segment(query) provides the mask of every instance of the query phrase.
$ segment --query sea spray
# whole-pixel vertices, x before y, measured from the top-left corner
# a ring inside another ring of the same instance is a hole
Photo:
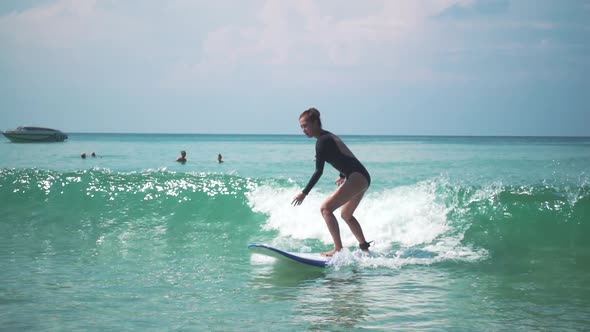
[[[356,216],[360,221],[366,237],[375,242],[371,249],[382,257],[397,257],[412,250],[417,253],[421,250],[427,253],[421,263],[430,263],[438,261],[440,257],[453,260],[475,260],[485,257],[487,251],[474,249],[461,243],[464,233],[452,231],[447,215],[457,206],[448,205],[448,198],[437,196],[440,183],[436,181],[425,181],[412,186],[405,186],[380,192],[367,194],[357,211]],[[267,185],[258,187],[248,194],[249,203],[253,210],[268,216],[262,229],[278,232],[278,236],[272,240],[274,244],[298,251],[310,241],[316,240],[322,243],[322,250],[332,245],[332,240],[319,211],[320,204],[326,199],[328,194],[316,191],[309,195],[301,206],[295,207],[290,205],[293,196],[298,192],[296,188],[286,188]],[[344,222],[339,221],[344,247],[356,248],[358,243]],[[398,266],[402,264],[389,262],[382,264]],[[335,213],[339,219],[338,209]]]
[[[588,187],[578,187],[576,197],[572,199],[570,186],[554,188],[541,185],[533,185],[513,187],[496,182],[480,187],[451,183],[445,176],[414,184],[367,194],[356,213],[367,238],[376,241],[371,249],[384,257],[410,259],[417,263],[432,263],[444,261],[471,261],[490,258],[491,254],[509,251],[511,255],[517,256],[528,253],[520,249],[549,243],[576,250],[584,250],[587,246],[581,237],[589,226],[583,219],[589,208]],[[320,204],[327,198],[327,193],[317,190],[311,193],[301,206],[294,207],[289,204],[298,191],[297,187],[279,187],[271,185],[260,185],[247,194],[252,211],[266,215],[263,230],[278,232],[277,236],[272,239],[273,244],[298,251],[303,247],[318,241],[323,249],[330,248],[332,240],[319,211]],[[339,221],[344,247],[356,248],[357,242],[346,225],[339,217],[337,209],[335,213]]]

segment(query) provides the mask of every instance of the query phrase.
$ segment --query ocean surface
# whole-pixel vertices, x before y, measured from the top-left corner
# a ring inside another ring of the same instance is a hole
[[[317,252],[332,249],[330,236],[318,208],[333,190],[337,172],[327,164],[323,177],[300,207],[289,205],[314,171],[314,140],[300,135],[235,135],[73,134],[63,143],[14,144],[1,137],[0,146],[0,330],[5,331],[517,331],[590,331],[590,138],[515,137],[341,136],[372,175],[372,185],[356,213],[367,238],[374,241],[370,255],[361,255],[345,222],[340,222],[345,249],[334,257],[332,265],[326,269],[280,264],[265,256],[253,255],[246,246],[255,241],[298,252]],[[186,149],[188,162],[182,165],[174,161]],[[217,153],[222,153],[225,163],[217,163]]]

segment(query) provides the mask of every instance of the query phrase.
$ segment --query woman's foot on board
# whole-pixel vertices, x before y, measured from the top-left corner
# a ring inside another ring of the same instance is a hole
[[[338,252],[342,249],[336,250],[338,249],[334,249],[326,252],[321,253],[322,256],[331,257],[337,252]]]

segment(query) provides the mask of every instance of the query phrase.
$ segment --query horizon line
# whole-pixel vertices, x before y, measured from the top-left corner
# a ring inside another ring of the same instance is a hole
[[[474,134],[339,134],[339,136],[354,136],[377,137],[483,137],[490,138],[494,137],[511,138],[590,138],[590,135],[586,136],[574,135],[500,135],[484,134],[480,135]],[[66,132],[69,134],[106,134],[129,135],[211,135],[216,135],[221,136],[225,135],[248,136],[298,136],[305,137],[305,135],[300,133],[294,134],[296,133],[192,133],[186,132],[182,133],[162,132],[103,132],[97,131],[95,132]]]

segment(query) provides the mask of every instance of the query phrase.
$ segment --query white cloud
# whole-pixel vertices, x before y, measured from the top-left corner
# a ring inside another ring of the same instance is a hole
[[[345,80],[382,79],[435,79],[437,75],[432,66],[443,49],[456,58],[465,50],[474,48],[461,40],[470,30],[511,29],[528,28],[546,30],[554,28],[551,22],[529,21],[508,18],[463,22],[440,22],[433,18],[454,6],[474,6],[475,0],[408,0],[402,1],[368,0],[360,4],[346,3],[336,0],[317,1],[307,0],[273,0],[240,2],[219,0],[214,3],[186,0],[124,2],[87,0],[57,0],[22,12],[16,12],[0,17],[0,42],[10,50],[63,50],[64,59],[73,56],[69,50],[75,49],[87,59],[96,61],[105,54],[115,58],[122,55],[130,57],[135,62],[163,76],[163,85],[172,85],[232,80],[240,67],[255,68],[266,77],[282,80],[316,81],[320,84],[336,84]],[[438,76],[444,79],[458,75],[445,73]]]
[[[95,39],[101,28],[105,27],[111,21],[106,12],[102,11],[96,7],[96,0],[61,0],[31,9],[20,13],[14,12],[0,19],[0,29],[3,33],[2,40],[10,40],[21,47],[42,48],[67,48],[76,47],[90,39]]]
[[[193,56],[189,66],[195,67],[243,64],[266,65],[326,65],[349,66],[375,62],[374,50],[391,48],[399,41],[412,35],[429,17],[457,4],[469,4],[470,0],[372,1],[375,12],[341,18],[339,2],[319,2],[308,0],[289,0],[283,1],[269,0],[264,2],[234,3],[233,11],[244,12],[244,7],[261,4],[254,23],[235,22],[236,16],[226,13],[225,21],[218,19],[216,27],[211,27],[205,37],[194,41],[192,45],[186,45],[178,52],[185,52],[190,49]],[[0,37],[22,46],[34,48],[75,48],[88,45],[98,48],[115,48],[133,44],[137,47],[149,47],[151,35],[162,27],[154,27],[154,20],[161,19],[166,21],[155,24],[175,25],[174,19],[183,17],[182,23],[186,25],[188,14],[197,17],[199,13],[208,10],[203,3],[183,0],[170,1],[160,6],[141,2],[151,13],[135,16],[121,8],[125,5],[115,2],[88,0],[59,0],[19,13],[13,13],[0,18]],[[173,32],[184,33],[187,38],[200,20],[196,20],[183,32],[180,27]],[[220,10],[229,10],[231,2],[220,2]],[[154,48],[143,51],[153,52]]]
[[[0,17],[0,40],[4,43],[16,47],[31,48],[35,49],[74,48],[87,45],[95,45],[108,41],[113,46],[118,46],[117,41],[129,41],[131,37],[137,37],[141,31],[140,26],[137,21],[114,10],[99,6],[108,4],[108,2],[91,0],[57,0],[19,12],[15,11]]]
[[[371,2],[376,11],[340,18],[338,2],[327,3],[307,0],[272,1],[268,0],[261,6],[256,15],[257,21],[249,24],[231,24],[219,27],[208,33],[202,43],[202,56],[198,63],[186,63],[178,65],[173,76],[177,79],[184,74],[188,80],[190,75],[197,79],[217,74],[229,76],[232,68],[241,65],[259,65],[271,71],[270,75],[282,78],[287,66],[307,66],[317,69],[329,67],[350,67],[367,65],[404,66],[396,56],[397,51],[407,52],[402,44],[408,40],[415,45],[419,44],[414,39],[426,35],[427,21],[431,17],[454,5],[469,5],[471,0],[375,1]],[[296,75],[326,83],[343,78],[335,77],[327,82],[322,73],[297,72]],[[290,78],[295,78],[291,71]]]

